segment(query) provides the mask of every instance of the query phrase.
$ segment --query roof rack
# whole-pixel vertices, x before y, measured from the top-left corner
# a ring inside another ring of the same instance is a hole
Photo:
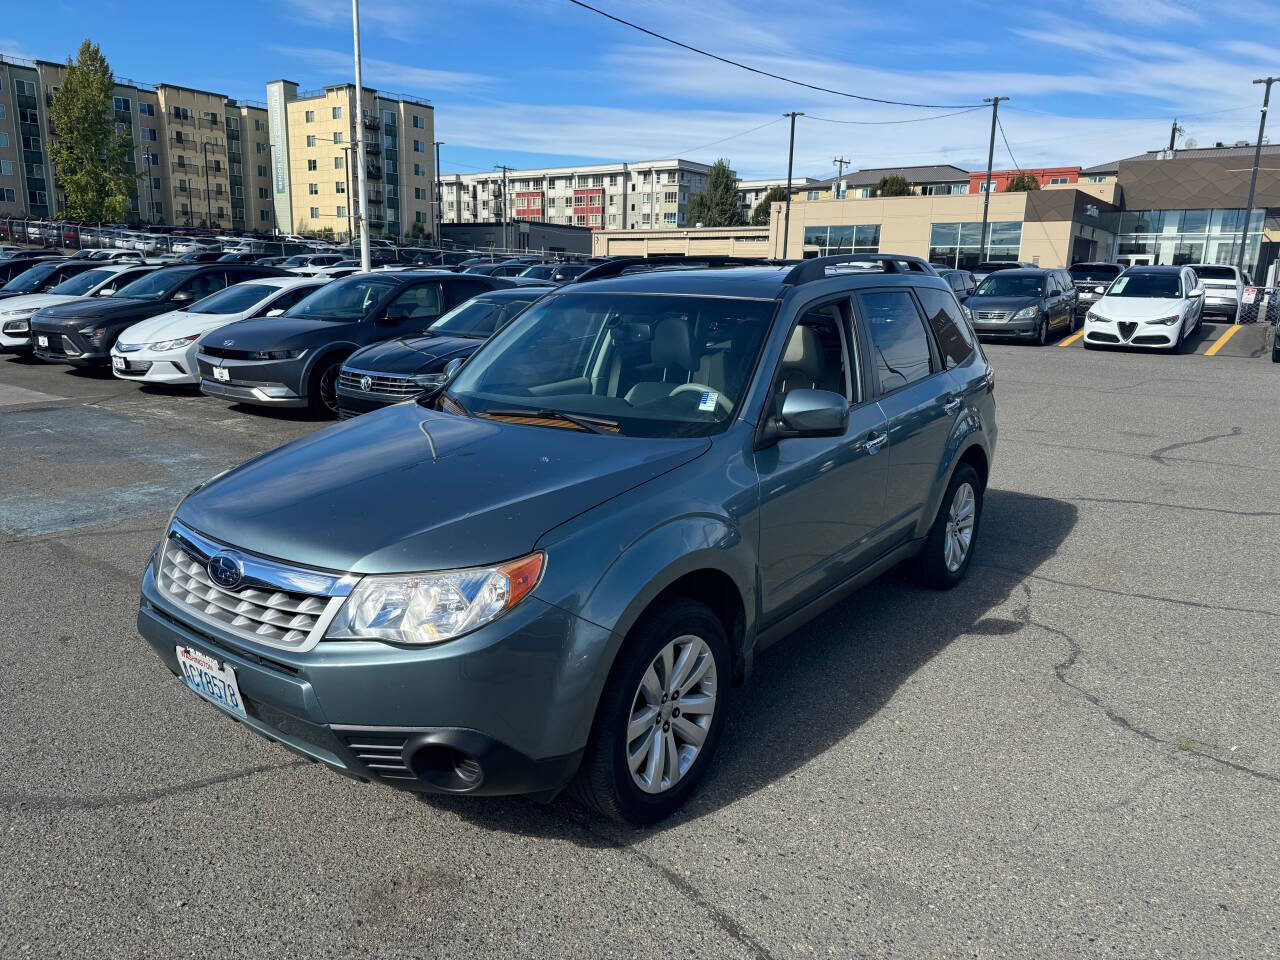
[[[922,258],[907,255],[859,253],[855,254],[843,254],[807,259],[791,269],[783,280],[784,284],[796,285],[822,279],[829,275],[828,268],[846,264],[879,264],[886,273],[919,273],[938,276],[936,269]]]
[[[671,268],[692,269],[713,269],[735,267],[779,265],[779,262],[766,259],[726,256],[687,256],[679,254],[667,255],[659,254],[647,257],[618,257],[603,263],[595,264],[569,282],[580,283],[618,276],[627,273]]]

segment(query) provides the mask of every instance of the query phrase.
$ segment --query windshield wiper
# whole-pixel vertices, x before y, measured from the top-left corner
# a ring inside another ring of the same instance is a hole
[[[617,422],[601,418],[591,417],[546,408],[537,410],[521,409],[493,409],[481,412],[480,416],[502,419],[509,418],[526,422],[541,420],[559,420],[573,425],[582,430],[598,434],[617,434],[619,427]]]

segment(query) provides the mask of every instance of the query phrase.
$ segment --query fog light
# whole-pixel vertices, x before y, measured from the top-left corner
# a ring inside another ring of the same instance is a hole
[[[274,386],[266,386],[258,388],[259,392],[267,397],[274,398],[283,398],[290,395],[290,390],[286,387],[279,384]]]

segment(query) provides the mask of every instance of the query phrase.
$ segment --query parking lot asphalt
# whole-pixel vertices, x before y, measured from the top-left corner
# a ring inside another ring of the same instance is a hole
[[[1001,433],[974,568],[955,592],[929,593],[893,572],[770,649],[736,699],[716,763],[686,810],[653,830],[620,829],[593,819],[569,801],[423,799],[341,779],[238,726],[180,686],[134,631],[140,573],[173,505],[198,480],[318,426],[186,394],[141,391],[135,384],[0,358],[0,726],[8,732],[0,757],[0,952],[5,957],[351,956],[368,957],[1263,957],[1280,955],[1280,654],[1280,599],[1275,588],[1280,438],[1274,415],[1280,366],[1234,354],[1172,356],[992,345]]]

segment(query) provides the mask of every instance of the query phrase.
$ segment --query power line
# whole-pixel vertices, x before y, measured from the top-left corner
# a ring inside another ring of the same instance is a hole
[[[982,106],[971,104],[923,104],[884,99],[851,93],[804,82],[747,65],[690,45],[609,13],[580,0],[568,0],[572,4],[659,40],[728,65],[759,75],[813,90],[867,102],[931,109],[959,109]]]
[[[699,151],[749,134],[773,125],[786,118],[782,116],[765,123],[733,135],[728,136],[713,142],[694,147],[686,148],[676,151],[671,156],[676,157],[682,154],[694,153]]]
[[[1022,168],[1018,165],[1016,160],[1013,155],[1002,124],[997,117],[996,120],[998,129],[1015,170],[1021,174]]]
[[[1019,166],[1016,160],[1009,145],[1002,123],[997,119],[997,125],[1002,139],[1014,168],[1021,175],[1024,169]],[[1047,226],[1043,221],[1039,221],[1045,239],[1052,249],[1054,254],[1065,262],[1065,258],[1061,258],[1056,242],[1050,235]]]
[[[953,112],[925,117],[895,120],[875,121],[845,120],[820,117],[806,114],[807,119],[830,123],[853,125],[893,125],[937,120],[971,113],[985,108],[979,106]]]

